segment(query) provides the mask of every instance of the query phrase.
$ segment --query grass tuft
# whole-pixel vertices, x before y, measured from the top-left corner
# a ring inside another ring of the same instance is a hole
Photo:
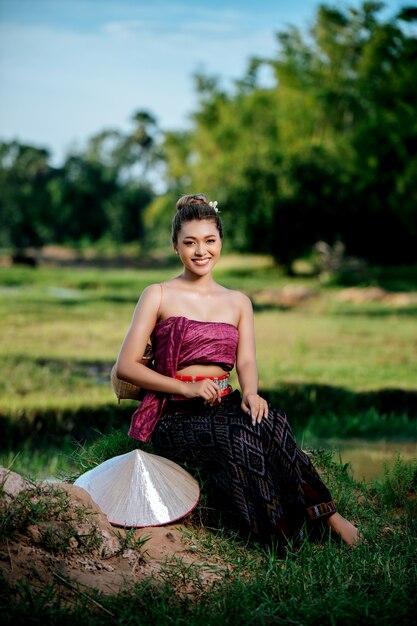
[[[99,549],[102,541],[94,525],[90,523],[88,533],[81,529],[85,521],[91,517],[91,513],[86,507],[75,505],[66,491],[56,485],[32,482],[15,497],[10,498],[4,490],[4,482],[0,491],[0,542],[5,543],[18,535],[29,534],[36,544],[54,554],[63,554],[71,547],[81,553]]]

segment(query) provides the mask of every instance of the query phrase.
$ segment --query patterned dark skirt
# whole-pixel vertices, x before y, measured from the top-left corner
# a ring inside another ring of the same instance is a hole
[[[275,536],[281,548],[291,541],[301,540],[304,522],[321,521],[333,514],[336,510],[329,491],[323,483],[309,457],[297,446],[286,416],[269,406],[269,416],[253,427],[250,417],[241,409],[241,395],[235,390],[215,406],[205,406],[202,400],[171,401],[157,424],[152,437],[157,453],[178,462],[192,462],[206,468],[217,487],[227,496],[227,500],[250,529],[264,541]]]

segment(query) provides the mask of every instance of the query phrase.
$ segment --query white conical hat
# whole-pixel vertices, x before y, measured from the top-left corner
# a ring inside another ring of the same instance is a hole
[[[136,450],[110,459],[81,475],[74,484],[85,489],[107,517],[110,523],[118,526],[139,527],[163,525],[177,520],[187,515],[198,503],[200,492],[198,482],[180,466],[168,459],[136,449]]]

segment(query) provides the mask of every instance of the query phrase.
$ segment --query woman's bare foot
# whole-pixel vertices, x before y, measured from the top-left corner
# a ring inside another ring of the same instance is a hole
[[[357,527],[356,527],[350,522],[344,518],[338,513],[336,512],[327,519],[327,523],[331,530],[337,534],[347,545],[354,546],[362,542],[363,539]]]

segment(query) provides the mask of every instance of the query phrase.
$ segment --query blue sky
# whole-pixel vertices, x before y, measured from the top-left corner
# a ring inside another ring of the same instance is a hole
[[[82,148],[87,138],[105,128],[128,129],[131,115],[138,109],[146,109],[153,113],[163,129],[180,129],[187,127],[188,117],[196,104],[192,76],[197,71],[221,76],[226,86],[243,75],[251,56],[273,56],[277,49],[275,33],[291,24],[306,29],[313,21],[318,2],[311,0],[222,0],[199,1],[183,0],[0,0],[0,140],[14,139],[49,148],[56,163],[61,162],[67,152],[74,148]],[[385,2],[387,15],[393,14],[408,1],[393,0]],[[359,6],[360,2],[353,0],[349,2],[324,2],[336,6]]]

